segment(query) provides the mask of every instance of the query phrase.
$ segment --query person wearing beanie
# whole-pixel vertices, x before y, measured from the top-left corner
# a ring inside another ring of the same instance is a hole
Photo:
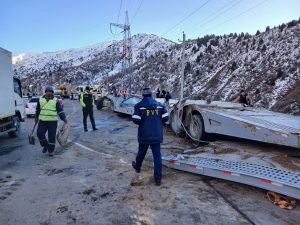
[[[42,152],[45,153],[49,152],[49,156],[53,156],[54,148],[55,150],[55,145],[57,125],[58,116],[67,124],[67,120],[61,104],[55,96],[54,98],[54,90],[52,86],[47,86],[45,90],[45,95],[40,98],[37,104],[35,118],[36,124],[38,121],[37,135],[39,139],[40,143],[43,148]],[[48,141],[45,135],[48,131]]]
[[[97,130],[95,123],[93,112],[94,100],[92,93],[90,91],[90,87],[88,86],[86,86],[85,90],[80,96],[80,102],[82,106],[83,116],[83,120],[84,132],[86,132],[88,131],[87,126],[87,117],[89,116],[92,126],[92,127],[94,131]]]

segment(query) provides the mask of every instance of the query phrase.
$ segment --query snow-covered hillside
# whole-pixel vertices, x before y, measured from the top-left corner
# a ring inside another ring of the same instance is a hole
[[[261,106],[277,111],[300,114],[300,21],[293,21],[271,29],[267,27],[265,31],[252,35],[245,33],[220,36],[207,36],[193,40],[188,40],[186,44],[185,95],[194,98],[231,101],[236,99],[241,88],[245,88],[253,98],[256,105]],[[132,37],[133,51],[133,75],[125,77],[121,74],[122,60],[122,42],[112,42],[99,44],[85,48],[49,53],[31,53],[22,55],[15,65],[15,73],[22,78],[26,85],[32,83],[40,85],[51,83],[68,81],[74,84],[88,83],[92,82],[97,83],[103,81],[116,85],[120,84],[122,79],[125,85],[130,83],[137,92],[145,86],[169,90],[174,97],[178,96],[180,86],[179,81],[181,54],[181,45],[177,44],[154,35],[139,34]]]
[[[112,75],[121,71],[122,65],[122,41],[111,41],[82,48],[65,50],[56,52],[28,53],[21,53],[13,56],[14,67],[15,75],[23,79],[26,85],[31,84],[42,85],[51,82],[61,83],[66,81],[81,84],[82,82],[87,83],[100,81],[104,75]],[[154,35],[140,34],[132,36],[132,45],[133,63],[146,60],[148,56],[160,51],[164,51],[175,43],[172,42]]]
[[[300,21],[293,21],[289,23],[281,25],[272,29],[267,27],[265,32],[259,32],[255,35],[243,34],[245,33],[220,36],[207,36],[194,40],[189,40],[185,51],[187,60],[185,71],[185,96],[189,96],[189,98],[195,98],[230,101],[237,99],[240,89],[246,89],[253,98],[257,106],[262,106],[277,111],[300,114]],[[181,52],[180,45],[172,47],[167,51],[161,54],[156,54],[152,56],[145,63],[135,66],[134,75],[135,81],[133,86],[139,90],[144,86],[151,86],[157,88],[169,90],[174,96],[178,96],[180,87],[179,82]]]

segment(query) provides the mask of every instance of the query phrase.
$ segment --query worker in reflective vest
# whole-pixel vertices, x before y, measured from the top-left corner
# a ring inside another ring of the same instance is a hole
[[[90,88],[88,85],[85,89],[85,90],[80,96],[80,102],[83,108],[82,107],[83,113],[83,121],[84,131],[86,132],[88,131],[87,126],[87,117],[89,116],[92,126],[92,127],[94,131],[97,130],[95,123],[93,112],[94,100],[92,93],[90,93]]]
[[[49,86],[45,88],[45,95],[40,98],[37,104],[36,111],[35,119],[38,124],[37,135],[39,139],[40,143],[43,148],[42,153],[49,153],[49,156],[53,156],[54,148],[55,150],[55,143],[58,115],[66,124],[67,122],[66,117],[62,106],[56,97],[53,96],[54,91],[53,87]],[[48,131],[48,141],[45,135]]]
[[[163,124],[168,121],[169,117],[166,107],[158,102],[152,98],[152,90],[149,88],[143,88],[143,97],[142,101],[136,104],[134,108],[134,113],[132,117],[133,122],[139,125],[138,132],[138,137],[139,147],[138,152],[136,157],[136,161],[132,161],[132,167],[139,173],[145,156],[150,145],[154,160],[154,177],[156,185],[160,186],[162,175],[162,162],[160,149],[160,145],[163,141]]]

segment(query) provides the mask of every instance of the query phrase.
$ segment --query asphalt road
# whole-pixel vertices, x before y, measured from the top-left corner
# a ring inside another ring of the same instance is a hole
[[[212,179],[202,176],[164,168],[162,186],[155,186],[153,178],[153,162],[145,161],[140,174],[136,174],[131,167],[131,161],[134,160],[137,149],[137,126],[132,123],[128,117],[118,115],[107,110],[95,111],[96,124],[99,130],[94,132],[89,124],[89,132],[83,133],[81,108],[78,101],[65,100],[65,108],[71,128],[69,145],[65,148],[57,146],[54,157],[49,157],[41,152],[41,148],[38,143],[34,146],[28,144],[27,136],[34,123],[34,119],[28,119],[22,125],[21,135],[13,140],[5,136],[0,136],[0,224],[7,225],[44,225],[89,224],[93,225],[104,224],[209,224],[298,224],[300,220],[300,211],[298,207],[291,211],[284,210],[270,203],[265,197],[266,191],[257,188],[217,179]],[[181,149],[190,147],[190,143],[184,139],[176,137],[166,128],[165,133],[165,142],[162,149],[162,154],[177,153]]]

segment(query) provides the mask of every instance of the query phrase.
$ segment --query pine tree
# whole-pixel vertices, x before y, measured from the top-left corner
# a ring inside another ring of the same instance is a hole
[[[240,35],[239,35],[237,39],[236,38],[236,42],[240,42],[242,38]]]
[[[237,69],[237,67],[238,67],[236,62],[234,61],[233,60],[231,67],[231,71],[233,71]]]
[[[191,66],[190,62],[187,62],[185,68],[186,73],[187,72],[191,70]]]
[[[212,53],[212,48],[210,44],[206,49],[206,52]]]
[[[284,23],[280,25],[279,28],[282,33],[283,30],[286,26],[286,24]]]
[[[295,20],[291,21],[287,24],[288,29],[289,28],[297,25],[297,21]]]
[[[256,35],[259,35],[260,33],[259,29],[258,31],[257,29]]]
[[[270,31],[270,27],[268,25],[266,28],[266,32]]]
[[[245,39],[249,39],[250,38],[250,34],[247,32],[246,32],[244,37]]]
[[[197,45],[200,49],[201,45],[201,42],[199,36],[197,39]]]
[[[197,49],[196,50],[196,46],[193,46],[192,51],[194,53],[195,53]]]

